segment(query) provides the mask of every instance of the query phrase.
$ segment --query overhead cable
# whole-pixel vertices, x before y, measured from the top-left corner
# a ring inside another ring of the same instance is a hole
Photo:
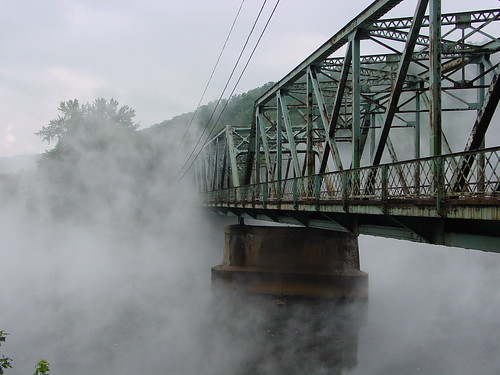
[[[264,8],[268,0],[264,0],[264,1],[250,31],[237,59],[232,71],[228,78],[220,96],[210,116],[210,117],[205,125],[201,134],[188,157],[186,161],[179,171],[178,176],[181,174],[183,169],[188,165],[191,158],[195,153],[198,146],[203,138],[214,115],[222,99],[238,65],[251,37]]]
[[[198,103],[195,111],[179,143],[176,151],[176,155],[181,147],[198,112],[205,95],[210,84],[214,74],[217,68],[224,51],[240,13],[245,0],[242,0],[236,15],[234,19],[228,34],[223,45],[219,55],[213,69],[206,85],[200,99]]]
[[[220,96],[211,114],[209,119],[205,125],[201,134],[191,152],[182,167],[181,167],[177,176],[181,175],[184,168],[188,165],[191,158],[195,153],[197,148],[202,140],[207,130],[209,125],[212,120],[217,109],[223,98],[225,92],[231,80],[245,50],[248,44],[250,38],[253,33],[257,23],[268,0],[264,0],[259,12],[248,35],[243,47],[242,48],[235,64]],[[193,164],[191,162],[190,166]]]
[[[238,85],[256,50],[271,20],[280,1],[281,0],[277,0],[273,9],[252,51],[231,92],[229,98],[231,98]],[[193,165],[197,158],[208,141],[213,134],[213,132],[229,102],[229,99],[225,103],[217,119],[211,128],[209,134],[200,148],[192,160],[189,164],[188,167],[181,176],[180,179],[184,177]],[[214,110],[211,117],[206,126],[203,133],[205,132],[212,117],[216,110]],[[191,157],[198,144],[198,142],[190,156]],[[204,136],[202,135],[199,140]],[[189,160],[189,157],[188,159],[185,166]]]

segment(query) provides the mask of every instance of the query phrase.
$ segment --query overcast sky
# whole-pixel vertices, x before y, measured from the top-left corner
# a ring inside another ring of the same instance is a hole
[[[77,98],[84,103],[99,97],[112,98],[135,109],[138,120],[144,128],[195,108],[199,100],[238,8],[241,0],[175,0],[73,0],[4,0],[0,9],[0,46],[2,58],[0,62],[0,157],[42,152],[48,147],[32,134],[57,116],[57,107],[61,101]],[[235,93],[241,93],[270,81],[277,81],[297,65],[331,36],[372,2],[367,0],[334,1],[328,0],[281,0],[274,17],[249,67]],[[263,1],[247,0],[244,4],[241,13],[218,70],[205,97],[204,103],[218,98]],[[500,4],[495,0],[474,0],[473,5],[463,0],[443,0],[443,11],[496,8]],[[406,0],[393,11],[392,15],[412,15],[416,0]],[[275,0],[269,0],[257,30],[258,35],[275,4]]]

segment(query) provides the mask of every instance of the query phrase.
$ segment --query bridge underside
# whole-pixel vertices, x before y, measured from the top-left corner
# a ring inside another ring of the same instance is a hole
[[[366,200],[362,202],[348,202],[348,213],[343,210],[345,202],[316,205],[315,202],[297,204],[283,202],[277,204],[257,202],[251,205],[231,205],[209,206],[208,209],[215,213],[230,216],[234,216],[259,220],[360,234],[407,240],[417,242],[475,249],[493,252],[500,252],[500,223],[496,220],[480,220],[473,218],[476,211],[486,212],[493,217],[498,217],[500,210],[500,205],[488,206],[486,210],[483,202],[476,204],[463,204],[466,202],[451,202],[448,207],[450,214],[446,217],[438,216],[435,201],[424,200],[391,202],[382,207],[379,202]],[[464,219],[452,213],[463,213],[470,212],[470,219]]]
[[[426,243],[500,252],[500,177],[497,168],[500,163],[500,147],[472,152],[446,155],[437,157],[348,170],[325,174],[229,188],[204,193],[204,205],[216,213],[303,226],[394,238]],[[441,168],[443,172],[437,180],[431,171]]]

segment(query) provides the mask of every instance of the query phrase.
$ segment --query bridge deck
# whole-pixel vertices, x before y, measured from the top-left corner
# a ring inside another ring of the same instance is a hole
[[[204,205],[216,212],[228,215],[245,216],[257,219],[365,234],[371,234],[429,243],[449,245],[493,251],[500,251],[500,241],[495,238],[500,232],[500,172],[496,169],[500,162],[500,146],[479,151],[453,154],[323,174],[216,190],[203,193]],[[466,159],[468,167],[465,174],[462,165]],[[439,168],[441,173],[432,173]]]

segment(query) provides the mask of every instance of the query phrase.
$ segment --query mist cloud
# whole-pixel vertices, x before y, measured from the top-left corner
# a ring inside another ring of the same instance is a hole
[[[353,319],[356,308],[344,310],[336,305],[319,305],[312,308],[289,304],[276,304],[273,298],[264,301],[212,292],[210,285],[210,268],[221,262],[223,241],[222,226],[235,220],[222,220],[201,210],[192,178],[177,181],[177,173],[186,155],[174,155],[181,129],[171,129],[171,136],[158,139],[130,139],[122,134],[111,134],[121,141],[92,153],[81,139],[73,140],[79,156],[65,161],[56,168],[24,173],[2,182],[0,225],[2,266],[0,328],[10,333],[1,353],[14,358],[13,367],[6,374],[28,374],[41,357],[52,364],[52,374],[118,373],[123,374],[303,374],[340,371],[335,365],[341,362],[344,374],[494,374],[500,368],[498,335],[500,325],[497,313],[500,307],[499,276],[500,256],[493,254],[366,237],[360,237],[361,268],[370,274],[370,293],[367,312],[363,320]]]

